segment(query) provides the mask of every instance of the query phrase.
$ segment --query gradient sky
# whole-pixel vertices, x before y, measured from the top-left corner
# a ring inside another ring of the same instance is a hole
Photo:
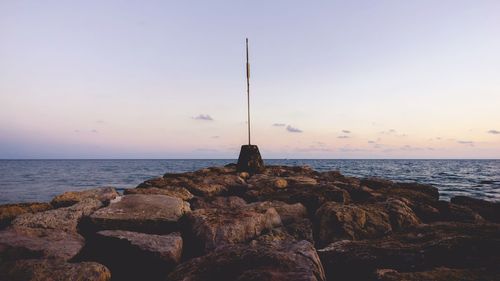
[[[250,37],[253,142],[259,146],[264,158],[500,158],[500,1],[421,0],[412,1],[132,1],[42,1],[2,0],[0,4],[0,158],[236,158],[241,144],[246,142],[246,110],[244,54],[244,37]]]

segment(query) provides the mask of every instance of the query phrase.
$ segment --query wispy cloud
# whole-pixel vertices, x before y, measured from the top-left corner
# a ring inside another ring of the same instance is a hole
[[[370,144],[376,144],[376,141],[371,140],[367,142]]]
[[[344,135],[340,135],[342,136],[338,136],[337,138],[342,139],[347,139],[351,137]]]
[[[218,136],[213,136],[210,138],[217,139],[220,137]]]
[[[284,123],[275,123],[273,124],[272,125],[272,126],[277,127],[283,127],[287,125]]]
[[[349,134],[352,132],[349,130],[342,130],[342,133]]]
[[[200,115],[193,117],[192,118],[196,120],[212,121],[213,121],[213,119],[210,115],[206,114],[200,114]]]
[[[92,129],[91,132],[93,133],[97,133],[99,132],[95,129]]]
[[[494,135],[499,134],[500,134],[500,131],[496,130],[490,130],[486,133],[492,134],[496,134]]]
[[[475,143],[472,141],[470,141],[458,140],[457,143],[465,145],[474,146]]]
[[[293,133],[302,133],[303,131],[297,128],[293,127],[289,125],[286,128],[287,131]]]

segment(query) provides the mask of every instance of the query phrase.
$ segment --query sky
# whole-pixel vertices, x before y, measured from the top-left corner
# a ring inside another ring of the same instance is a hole
[[[2,0],[0,4],[0,159],[47,158],[237,158],[240,146],[247,143],[246,125],[245,37],[250,40],[252,143],[258,145],[264,158],[500,158],[500,1],[425,0],[413,1],[294,1],[290,0],[264,1],[50,1]]]

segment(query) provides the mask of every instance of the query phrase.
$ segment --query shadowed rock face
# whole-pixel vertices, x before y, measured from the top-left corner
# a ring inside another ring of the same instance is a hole
[[[435,269],[426,271],[416,272],[405,272],[401,273],[395,270],[387,269],[381,269],[376,271],[376,281],[421,281],[423,280],[428,281],[448,281],[452,280],[467,281],[498,280],[500,280],[500,272],[494,272],[483,269],[455,269],[443,267],[440,267]]]
[[[285,281],[294,280],[320,281],[325,279],[323,269],[315,250],[312,244],[306,241],[285,240],[281,241],[273,241],[267,242],[263,239],[246,245],[241,244],[224,246],[204,256],[192,259],[180,265],[169,275],[168,279],[173,281],[180,280],[200,281],[205,280],[265,280],[274,281],[281,280]]]
[[[166,235],[158,235],[118,230],[106,230],[97,232],[95,236],[88,240],[83,254],[86,255],[86,259],[94,260],[106,265],[113,271],[113,280],[164,280],[164,278],[173,267],[179,263],[181,259],[183,243],[180,233],[173,233]]]
[[[86,280],[109,280],[109,271],[100,265],[81,262],[98,262],[110,269],[113,281],[132,280],[326,280],[394,281],[399,280],[498,280],[500,257],[500,231],[498,203],[462,197],[453,198],[452,202],[440,201],[437,190],[433,186],[410,183],[399,183],[377,178],[358,179],[344,176],[335,171],[318,172],[306,167],[267,166],[257,174],[237,171],[235,163],[224,167],[212,167],[193,172],[172,174],[146,181],[134,189],[125,190],[126,195],[113,199],[116,191],[101,189],[61,194],[52,201],[54,206],[71,206],[48,210],[52,205],[14,205],[0,206],[0,214],[6,228],[0,232],[0,280]]]
[[[109,206],[98,210],[89,216],[84,227],[88,232],[89,229],[96,230],[117,229],[159,234],[172,232],[177,229],[177,222],[182,215],[190,211],[189,204],[179,198],[162,195],[152,195],[134,194],[121,197],[115,202],[111,202]]]
[[[0,265],[0,280],[19,281],[39,281],[43,280],[60,281],[74,280],[75,281],[107,281],[111,279],[111,272],[104,266],[94,262],[71,263],[55,260],[40,260],[32,259],[30,260],[20,260],[7,263]]]
[[[497,253],[500,249],[500,224],[468,224],[452,222],[418,226],[401,233],[391,235],[380,239],[356,241],[343,240],[331,244],[325,248],[318,251],[330,281],[331,280],[373,280],[376,268],[389,268],[405,272],[410,271],[424,271],[443,266],[457,268],[487,268],[491,271],[495,269],[500,262],[500,257]]]

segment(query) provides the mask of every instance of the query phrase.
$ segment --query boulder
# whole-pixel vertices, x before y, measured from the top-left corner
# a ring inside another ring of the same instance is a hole
[[[410,207],[412,202],[404,198],[389,198],[384,204],[385,209],[390,219],[391,225],[394,230],[402,229],[406,227],[417,225],[421,223],[421,221]]]
[[[266,175],[255,181],[249,181],[249,185],[243,196],[248,202],[263,201],[282,201],[290,204],[299,203],[305,206],[309,214],[313,215],[322,204],[329,201],[348,203],[350,199],[348,192],[333,185],[328,184],[308,185],[290,185],[284,189],[276,189],[272,183],[274,179]],[[264,182],[271,182],[271,184],[267,184]],[[261,178],[266,177],[266,179]]]
[[[264,203],[254,203],[236,208],[224,209],[199,209],[187,214],[185,218],[184,224],[186,244],[190,255],[196,255],[208,252],[222,245],[238,243],[247,241],[259,235],[264,231],[281,225],[280,217],[275,209]]]
[[[344,240],[335,242],[318,251],[329,280],[371,280],[376,279],[375,270],[382,268],[403,271],[423,271],[442,266],[457,268],[478,268],[482,267],[494,270],[500,263],[500,235],[500,224],[472,224],[452,222],[416,226],[402,232],[378,239],[357,241]]]
[[[161,178],[152,179],[140,184],[137,188],[145,188],[156,187],[162,189],[172,189],[172,187],[183,187],[196,196],[215,196],[231,192],[234,189],[240,189],[246,184],[244,179],[243,179],[237,175],[235,169],[234,172],[211,168],[207,168],[194,172],[171,174],[166,174]]]
[[[252,280],[273,281],[288,281],[292,280],[301,281],[318,281],[325,280],[325,275],[317,254],[312,244],[306,241],[282,240],[266,242],[262,239],[248,245],[239,244],[222,246],[204,256],[192,259],[180,265],[168,276],[168,280],[174,281],[181,280],[199,281],[206,280],[229,280],[248,281]]]
[[[222,196],[208,197],[199,197],[197,196],[190,201],[191,209],[195,210],[198,209],[221,208],[236,208],[244,206],[248,203],[245,200],[239,197],[235,196],[221,197]]]
[[[97,232],[95,236],[87,242],[84,255],[87,260],[94,260],[106,265],[113,272],[113,279],[118,280],[165,280],[166,275],[181,261],[183,241],[179,233],[173,233],[166,235],[158,235],[119,230],[106,230]]]
[[[22,203],[10,204],[0,205],[0,229],[1,229],[9,225],[12,220],[16,217],[22,214],[29,213],[34,213],[48,210],[53,209],[51,205],[47,203],[29,202],[31,203]]]
[[[71,259],[77,255],[84,245],[84,238],[78,234],[53,229],[31,228],[18,228],[10,227],[0,232],[0,264],[6,260],[26,259],[35,258],[49,258],[65,260],[66,261]]]
[[[439,217],[436,221],[451,221],[464,222],[479,223],[485,221],[480,215],[468,207],[466,206],[455,204],[445,201],[439,201],[436,205],[436,207],[439,211]]]
[[[111,200],[119,196],[114,187],[101,187],[92,189],[80,191],[71,191],[55,196],[51,202],[51,203],[55,208],[66,207],[73,205],[85,199],[95,199],[100,201],[104,204],[108,204],[110,200]]]
[[[178,229],[177,221],[186,213],[191,211],[188,203],[178,198],[164,195],[154,195],[133,194],[129,195],[125,195],[112,202],[106,207],[98,210],[89,216],[83,227],[86,231],[111,230],[115,229],[141,232],[155,234],[163,234],[172,232]]]
[[[69,263],[58,260],[34,259],[30,259],[26,260],[20,260],[6,263],[0,265],[0,280],[19,281],[65,281],[69,280],[76,281],[107,281],[111,279],[111,273],[106,267],[98,263],[93,262]]]
[[[380,269],[376,271],[376,281],[421,281],[423,280],[428,281],[450,281],[454,280],[461,281],[477,281],[496,280],[500,280],[500,274],[498,271],[494,272],[483,269],[458,269],[442,267],[439,267],[434,269],[425,271],[415,272],[401,272],[391,269]]]
[[[13,227],[30,228],[55,229],[64,231],[75,232],[77,231],[77,227],[79,222],[82,217],[87,216],[102,206],[101,201],[90,198],[86,198],[76,204],[69,207],[60,208],[36,213],[29,213],[18,216],[12,223]]]
[[[500,202],[492,202],[479,199],[472,198],[465,196],[458,196],[451,198],[451,203],[467,207],[476,212],[480,215],[485,219],[496,223],[500,223]]]
[[[316,241],[319,246],[324,246],[332,242],[345,239],[356,240],[380,237],[390,233],[392,229],[390,218],[381,205],[370,204],[358,205],[349,204],[345,205],[334,202],[326,202],[316,213],[316,218],[315,229],[317,230]]]
[[[155,187],[145,188],[139,188],[125,189],[124,193],[125,195],[132,194],[136,194],[157,195],[166,195],[172,197],[176,197],[185,201],[187,201],[191,200],[194,196],[185,188],[181,187],[169,186],[164,186],[166,187],[159,188]]]
[[[283,224],[287,224],[292,222],[296,220],[300,220],[306,218],[307,218],[307,209],[300,203],[290,204],[280,201],[268,201],[259,203],[260,206],[268,208],[274,208],[279,215]]]

